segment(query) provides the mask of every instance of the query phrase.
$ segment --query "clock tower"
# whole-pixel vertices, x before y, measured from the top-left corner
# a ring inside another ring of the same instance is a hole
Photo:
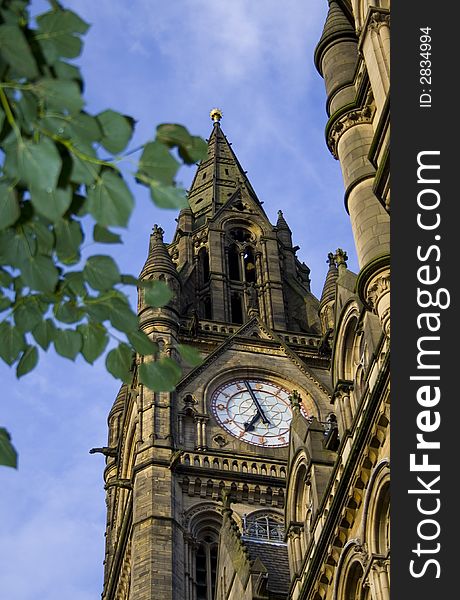
[[[189,207],[180,212],[173,241],[166,243],[161,228],[154,226],[141,278],[165,280],[174,291],[174,299],[160,310],[146,306],[140,293],[138,307],[141,329],[157,343],[162,354],[180,360],[176,345],[185,343],[199,350],[203,363],[193,368],[183,363],[183,376],[174,392],[153,393],[136,380],[140,356],[135,360],[131,384],[122,387],[109,414],[109,440],[105,481],[107,493],[107,526],[103,600],[216,600],[216,572],[225,590],[226,559],[249,566],[245,577],[250,579],[255,598],[287,598],[289,577],[284,510],[291,419],[304,420],[313,434],[318,429],[317,444],[322,443],[330,411],[329,362],[327,302],[319,301],[310,291],[309,269],[296,255],[299,248],[292,243],[290,229],[281,211],[272,225],[221,127],[221,113],[216,109],[211,112],[213,123],[206,158],[199,164],[189,194]],[[317,469],[325,474],[334,461],[324,451]]]

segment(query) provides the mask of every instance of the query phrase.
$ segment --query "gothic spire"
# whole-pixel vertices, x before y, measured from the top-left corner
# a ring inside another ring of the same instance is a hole
[[[188,195],[190,206],[195,218],[204,215],[212,215],[239,189],[246,187],[251,195],[259,202],[246,175],[221,128],[220,123],[222,112],[218,109],[213,109],[210,114],[214,126],[208,141],[208,152],[206,157],[199,165]]]
[[[317,69],[321,74],[321,58],[326,48],[338,39],[346,38],[355,41],[357,40],[355,30],[346,14],[345,10],[337,0],[329,0],[329,9],[323,31],[320,39],[315,50],[314,60]]]
[[[329,270],[326,277],[320,301],[320,308],[327,303],[335,299],[336,282],[338,277],[338,270],[336,264],[336,258],[331,251],[328,255]]]
[[[154,273],[171,274],[177,277],[177,271],[165,244],[163,241],[164,230],[156,224],[155,224],[150,237],[149,253],[140,276],[141,279]]]

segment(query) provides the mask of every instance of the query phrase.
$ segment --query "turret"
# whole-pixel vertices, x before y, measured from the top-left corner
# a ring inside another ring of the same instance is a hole
[[[146,261],[140,275],[140,280],[157,280],[165,282],[173,293],[173,298],[166,306],[156,309],[145,305],[143,301],[144,290],[140,288],[139,293],[138,309],[141,328],[147,323],[151,325],[154,321],[158,320],[163,323],[167,321],[174,329],[178,328],[178,309],[180,302],[180,297],[181,287],[179,275],[166,246],[163,241],[164,232],[162,228],[155,224],[150,238],[149,253]]]
[[[321,296],[319,310],[320,321],[323,334],[335,328],[335,320],[334,315],[335,311],[336,289],[336,283],[339,274],[335,260],[334,254],[332,252],[328,254],[328,261],[329,266]]]
[[[328,99],[327,108],[328,114],[332,114],[342,107],[354,100],[355,92],[353,84],[358,56],[358,41],[353,27],[336,0],[329,0],[329,9],[322,35],[315,51],[315,64],[320,74],[324,77]]]
[[[340,3],[335,0],[329,0],[329,10],[323,33],[315,53],[315,65],[325,80],[327,96],[327,111],[331,116],[326,128],[327,144],[333,156],[340,161],[345,187],[345,205],[350,216],[360,271],[358,285],[359,296],[368,309],[379,316],[383,329],[389,335],[389,216],[375,194],[376,167],[369,159],[377,127],[374,94],[369,82],[369,78],[361,62],[357,66],[358,54],[358,41],[353,27]],[[356,69],[360,70],[359,77],[356,76]]]

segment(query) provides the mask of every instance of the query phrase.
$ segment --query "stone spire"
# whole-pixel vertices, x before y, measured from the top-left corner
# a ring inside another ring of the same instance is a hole
[[[334,329],[335,325],[335,312],[334,308],[336,297],[336,285],[339,274],[339,271],[336,264],[337,256],[330,252],[327,261],[329,266],[321,296],[319,308],[319,313],[323,334],[330,330]]]
[[[277,228],[277,235],[278,239],[282,242],[284,246],[292,247],[292,234],[290,229],[285,219],[281,210],[278,210],[278,217],[276,226]]]
[[[320,300],[320,310],[323,305],[335,299],[336,287],[336,283],[338,276],[338,271],[335,260],[334,254],[331,251],[328,255],[327,261],[329,265],[328,273],[327,273]]]
[[[208,141],[208,149],[207,156],[199,165],[188,194],[189,203],[193,214],[195,218],[204,215],[213,215],[219,207],[226,203],[229,198],[239,189],[245,187],[258,202],[256,195],[246,175],[221,128],[220,123],[223,113],[218,109],[213,109],[210,114],[214,126]]]
[[[357,38],[354,28],[337,0],[329,0],[329,9],[328,13],[321,37],[315,50],[314,58],[316,67],[322,75],[321,61],[326,48],[339,39],[349,39],[356,42]]]
[[[154,274],[173,275],[174,277],[178,277],[177,271],[165,244],[163,241],[164,230],[155,223],[150,238],[149,254],[140,275],[141,279],[145,278]]]

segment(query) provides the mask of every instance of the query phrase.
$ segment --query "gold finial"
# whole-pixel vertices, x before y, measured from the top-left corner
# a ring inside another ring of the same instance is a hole
[[[213,122],[220,122],[220,119],[221,121],[223,115],[222,111],[218,108],[213,108],[210,112],[210,116]]]

